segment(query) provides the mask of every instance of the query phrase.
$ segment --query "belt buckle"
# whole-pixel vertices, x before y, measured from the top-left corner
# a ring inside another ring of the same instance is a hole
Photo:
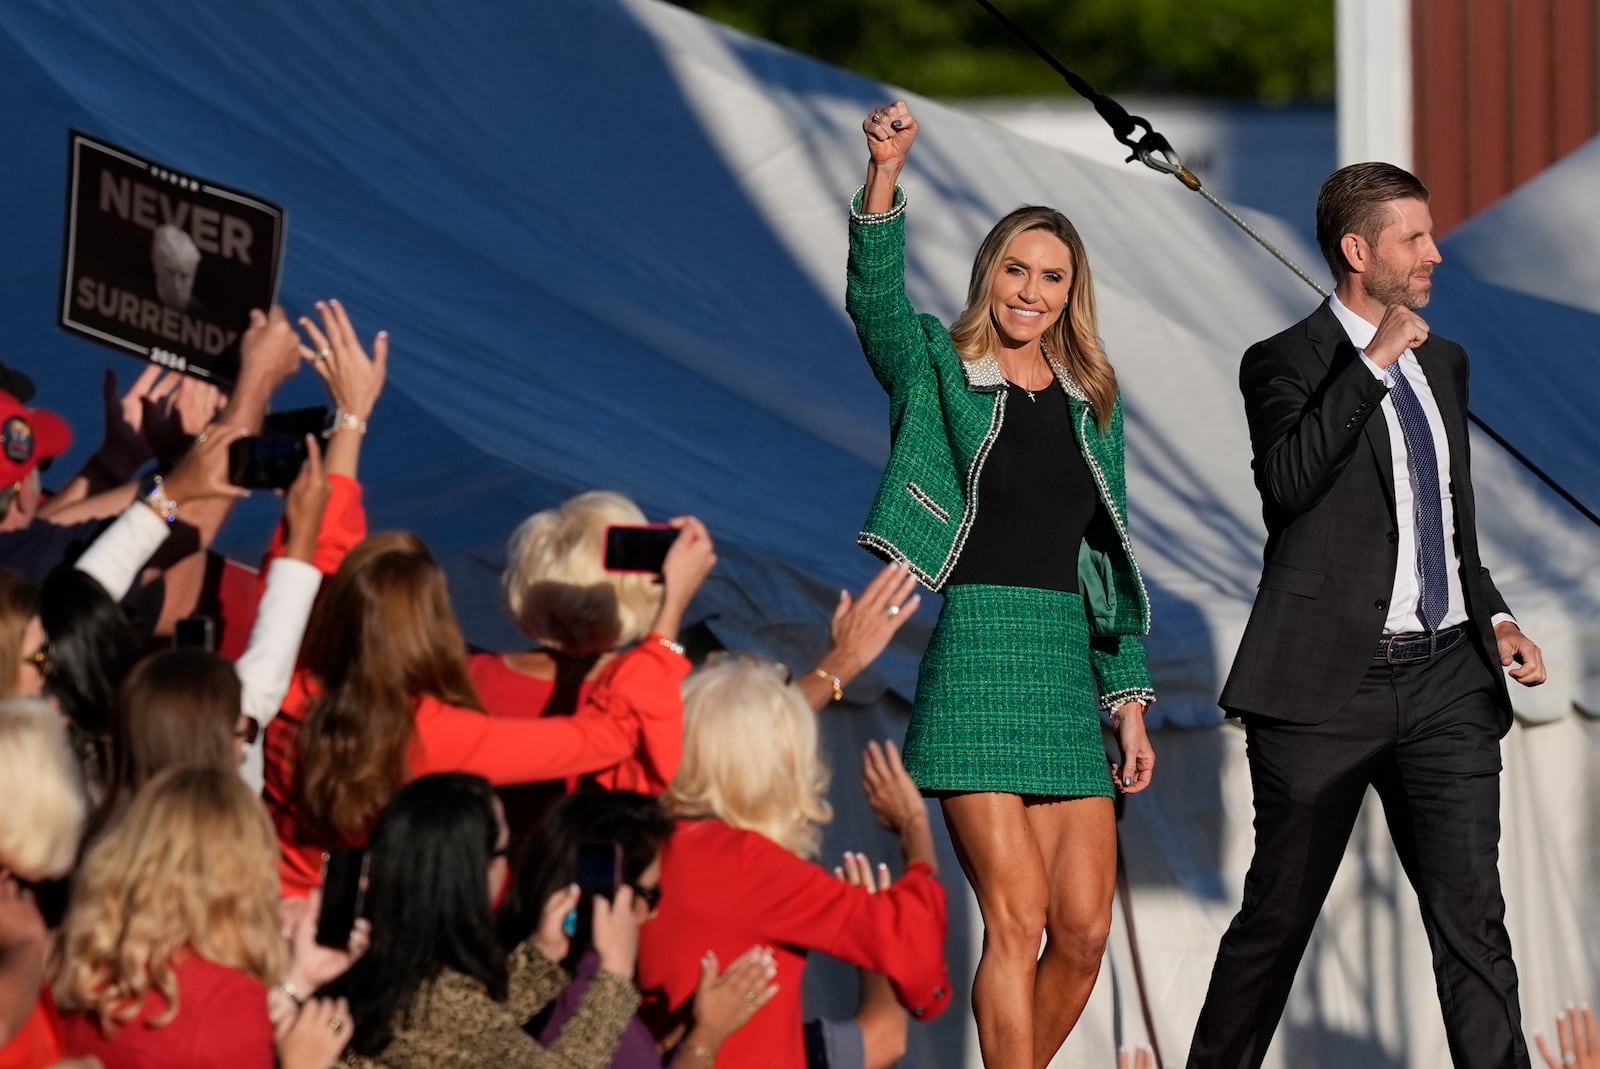
[[[1421,660],[1425,660],[1433,655],[1432,643],[1437,640],[1430,635],[1430,648],[1428,653],[1422,656],[1397,657],[1395,652],[1397,647],[1403,644],[1408,646],[1421,641],[1420,639],[1402,639],[1397,636],[1390,639],[1385,650],[1385,661],[1392,666],[1412,663]]]

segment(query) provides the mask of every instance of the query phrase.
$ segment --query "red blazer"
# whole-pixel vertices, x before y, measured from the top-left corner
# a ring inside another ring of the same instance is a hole
[[[541,781],[606,770],[600,781],[607,787],[659,794],[675,775],[681,757],[682,709],[680,686],[691,665],[652,634],[632,650],[614,659],[592,686],[583,705],[575,716],[530,720],[498,717],[518,711],[489,709],[490,714],[448,705],[432,696],[418,696],[409,763],[409,777],[458,770],[481,775],[497,786]],[[298,804],[296,739],[316,692],[316,681],[304,670],[296,672],[280,713],[268,727],[264,741],[264,799],[279,836],[281,890],[286,897],[303,897],[319,884],[322,853],[336,844],[325,840],[306,825]],[[366,535],[366,519],[358,482],[335,475],[313,563],[326,574],[336,571],[348,551]],[[282,529],[267,554],[268,562],[283,551]]]
[[[474,710],[451,706],[427,695],[417,699],[408,773],[412,777],[457,770],[483,776],[496,786],[535,782],[609,769],[613,788],[660,791],[675,773],[681,754],[682,707],[678,689],[689,669],[688,661],[651,637],[615,660],[597,681],[584,707],[574,716],[531,720],[499,718]],[[307,825],[299,808],[296,741],[313,696],[315,684],[304,671],[297,673],[280,714],[270,724],[264,740],[264,799],[278,834],[281,889],[285,897],[303,897],[319,884],[322,853],[338,843],[327,841]],[[660,749],[631,760],[643,740],[657,740]],[[666,700],[643,702],[639,695],[655,695]]]
[[[775,949],[779,993],[721,1046],[716,1064],[727,1069],[806,1069],[801,1003],[802,975],[808,950],[815,949],[848,963],[887,975],[900,1001],[920,1020],[942,1013],[951,998],[943,946],[947,929],[946,891],[929,865],[917,862],[888,891],[875,894],[841,881],[819,865],[801,859],[761,835],[713,819],[681,821],[663,853],[659,913],[642,928],[637,980],[646,1000],[641,1012],[660,1037],[692,1000],[700,975],[700,959],[710,949],[724,966],[753,945],[766,944]]]
[[[63,1014],[66,1054],[75,1056],[94,1055],[106,1069],[275,1069],[274,1035],[267,1013],[266,985],[246,973],[190,955],[175,965],[179,1008],[171,1023],[154,1029],[145,1022],[166,1010],[167,1002],[152,990],[134,1021],[117,1028],[114,1035],[108,1039],[93,1016],[83,1013]]]

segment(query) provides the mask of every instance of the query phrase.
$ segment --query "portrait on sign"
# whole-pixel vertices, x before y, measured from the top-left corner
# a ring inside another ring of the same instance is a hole
[[[64,328],[143,358],[212,381],[231,382],[237,372],[239,340],[253,308],[270,308],[276,301],[284,237],[283,209],[257,196],[179,171],[77,131],[70,138],[68,210],[59,321]]]

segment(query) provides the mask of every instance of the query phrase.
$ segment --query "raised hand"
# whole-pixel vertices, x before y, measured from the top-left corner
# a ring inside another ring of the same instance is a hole
[[[695,517],[677,517],[669,522],[680,533],[668,551],[662,566],[661,579],[664,589],[663,602],[652,629],[658,634],[669,639],[675,638],[681,626],[682,614],[716,563],[715,545],[705,525]]]
[[[634,906],[634,894],[631,887],[624,885],[617,888],[611,900],[596,894],[593,901],[592,941],[602,969],[632,981],[637,960],[640,920]]]
[[[1415,311],[1398,304],[1387,307],[1372,341],[1365,349],[1367,357],[1381,368],[1390,367],[1400,359],[1406,349],[1414,349],[1427,341],[1430,331],[1428,324]]]
[[[898,101],[877,107],[864,119],[862,125],[873,161],[881,165],[902,166],[920,127],[904,101]]]
[[[363,422],[369,418],[386,380],[389,339],[386,331],[375,335],[370,359],[361,343],[342,304],[336,300],[315,302],[322,322],[320,327],[309,317],[301,316],[298,323],[312,344],[299,346],[300,356],[309,362],[327,386],[330,395],[339,411]]]

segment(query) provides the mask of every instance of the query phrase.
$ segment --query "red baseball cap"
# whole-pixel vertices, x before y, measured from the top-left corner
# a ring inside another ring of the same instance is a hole
[[[65,452],[71,446],[71,432],[67,423],[58,415],[41,409],[29,408],[11,394],[0,390],[0,487],[8,487],[21,481],[41,463]]]

